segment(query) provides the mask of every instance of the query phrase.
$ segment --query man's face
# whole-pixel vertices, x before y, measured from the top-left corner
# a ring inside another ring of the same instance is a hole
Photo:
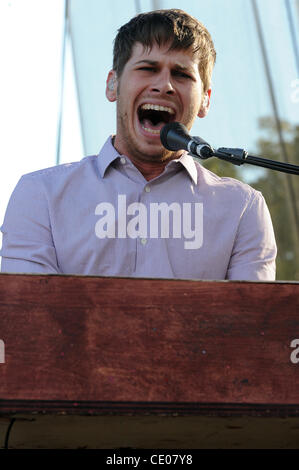
[[[176,50],[168,51],[169,45],[159,47],[156,43],[151,50],[144,49],[143,44],[135,43],[131,57],[126,64],[114,90],[106,90],[106,95],[110,101],[117,101],[117,131],[114,144],[118,151],[136,160],[160,162],[169,158],[173,158],[174,154],[163,147],[160,140],[160,130],[167,123],[173,121],[179,121],[190,130],[196,117],[205,117],[209,106],[209,98],[206,106],[202,106],[203,97],[202,88],[202,82],[199,74],[197,58],[191,52],[184,50]],[[110,71],[108,80],[114,77],[114,72]],[[211,94],[209,89],[208,98]]]

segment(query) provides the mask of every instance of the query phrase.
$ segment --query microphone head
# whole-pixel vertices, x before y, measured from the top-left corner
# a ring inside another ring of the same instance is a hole
[[[190,142],[190,137],[187,128],[182,124],[178,122],[172,122],[167,124],[161,129],[160,134],[160,139],[163,146],[169,150],[175,151],[185,149],[186,151],[189,140]]]

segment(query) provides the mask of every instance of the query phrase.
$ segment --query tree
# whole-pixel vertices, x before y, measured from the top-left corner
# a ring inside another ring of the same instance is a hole
[[[271,214],[274,229],[278,248],[277,263],[277,280],[299,280],[299,262],[297,242],[296,227],[289,204],[287,190],[288,178],[292,178],[295,191],[295,195],[297,207],[299,207],[299,176],[293,174],[289,177],[284,173],[273,170],[264,169],[261,175],[255,181],[250,183],[250,185],[261,192],[265,198]],[[258,139],[257,146],[257,155],[273,160],[282,161],[281,148],[279,144],[275,122],[271,117],[267,117],[259,119],[259,126],[263,136]],[[294,126],[287,122],[281,122],[287,153],[289,157],[289,162],[299,166],[299,126]],[[220,176],[230,176],[246,182],[242,173],[236,166],[218,159],[213,158],[204,162],[204,166]]]
[[[299,176],[295,175],[286,176],[286,174],[272,170],[265,170],[264,175],[251,185],[262,192],[266,200],[271,214],[278,247],[277,266],[277,279],[284,280],[299,280],[299,265],[296,228],[288,201],[287,186],[291,177],[295,192],[294,197],[299,208]],[[271,118],[262,118],[260,121],[260,128],[265,131],[266,135],[258,140],[258,151],[261,155],[269,158],[273,160],[282,161],[281,148],[278,141],[275,123]],[[299,126],[293,126],[287,122],[282,122],[281,125],[283,130],[287,154],[289,158],[289,163],[299,165],[299,152],[298,148],[299,140]]]

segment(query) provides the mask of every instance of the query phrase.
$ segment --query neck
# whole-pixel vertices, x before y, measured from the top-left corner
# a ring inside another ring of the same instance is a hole
[[[137,161],[130,157],[129,157],[132,162],[136,168],[137,168],[147,181],[149,181],[155,178],[161,174],[164,170],[165,167],[169,160],[168,160],[161,162],[146,162],[138,160]]]
[[[168,155],[164,155],[164,160],[156,160],[150,161],[144,160],[135,156],[130,152],[126,151],[122,151],[121,146],[116,145],[115,138],[117,136],[112,136],[112,143],[115,148],[120,154],[124,153],[131,161],[134,165],[144,177],[148,181],[152,180],[158,176],[163,172],[165,167],[171,160],[176,159],[181,157],[184,152],[183,150],[174,152],[170,151],[166,151]]]

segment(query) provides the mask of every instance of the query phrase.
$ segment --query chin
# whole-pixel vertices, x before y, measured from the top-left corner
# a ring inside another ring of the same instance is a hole
[[[162,162],[172,158],[174,153],[170,151],[161,146],[160,147],[155,149],[151,148],[150,150],[143,148],[136,149],[138,152],[138,158],[143,160],[144,161],[158,162]]]

